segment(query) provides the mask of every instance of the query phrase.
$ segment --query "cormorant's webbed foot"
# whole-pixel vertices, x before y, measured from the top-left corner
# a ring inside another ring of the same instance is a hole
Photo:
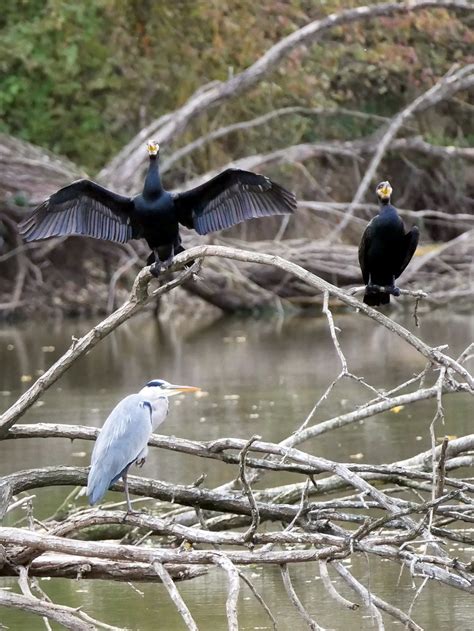
[[[153,277],[158,278],[162,270],[162,266],[161,262],[157,261],[156,261],[150,265],[150,273],[151,273]]]
[[[166,270],[172,265],[174,257],[174,252],[173,250],[171,254],[165,261],[161,262],[162,270],[164,271]]]
[[[365,290],[367,294],[374,294],[379,293],[380,289],[380,287],[371,283],[370,283],[366,285],[366,289]]]
[[[148,258],[147,263],[150,267],[150,271],[154,277],[158,277],[161,273],[165,271],[172,265],[175,254],[175,249],[171,248],[169,255],[166,259],[162,260],[158,251],[156,250],[153,251]]]
[[[400,290],[396,285],[392,285],[389,289],[388,287],[388,293],[389,293],[396,297],[400,296]]]

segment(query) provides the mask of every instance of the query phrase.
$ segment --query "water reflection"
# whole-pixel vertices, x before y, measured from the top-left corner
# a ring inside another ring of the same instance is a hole
[[[207,396],[172,398],[170,416],[160,430],[168,434],[203,439],[231,436],[247,438],[256,433],[271,441],[280,441],[303,422],[315,401],[341,369],[324,318],[298,318],[286,321],[226,319],[190,337],[169,342],[150,317],[143,316],[122,327],[75,365],[24,417],[23,422],[73,423],[100,426],[115,403],[153,377],[197,385],[207,391]],[[366,462],[388,462],[406,458],[429,446],[428,428],[435,404],[428,400],[395,414],[390,412],[320,437],[305,445],[312,453],[343,461],[359,451]],[[41,583],[56,601],[75,606],[83,605],[88,612],[111,624],[142,629],[156,628],[157,615],[162,629],[183,628],[160,585],[139,586],[142,596],[125,585],[54,580]],[[79,336],[91,326],[86,322],[68,322],[58,325],[6,327],[0,330],[0,406],[5,409],[19,394],[69,346],[72,336]],[[377,387],[392,387],[424,368],[425,360],[404,342],[360,316],[344,313],[335,318],[350,369]],[[84,441],[23,440],[0,443],[0,475],[35,466],[61,464],[87,465],[92,445]],[[415,607],[414,616],[426,629],[470,628],[472,613],[467,596],[434,586],[426,588]],[[191,483],[204,472],[211,487],[236,474],[221,464],[163,451],[153,450],[141,474],[173,482]],[[320,585],[316,566],[292,569],[296,589],[320,623],[331,628],[370,628],[364,611],[356,614],[335,608]],[[224,629],[225,580],[215,570],[207,576],[182,586],[182,593],[203,629]],[[449,352],[456,357],[474,337],[474,317],[437,313],[425,316],[417,333],[429,344],[449,343]],[[278,570],[255,568],[248,570],[284,629],[294,625],[295,614],[283,593]],[[399,567],[371,561],[371,582],[377,594],[406,609],[415,593],[408,578],[402,578],[403,589],[395,590]],[[368,395],[363,386],[347,379],[337,386],[329,400],[318,410],[315,422],[349,410]],[[445,398],[447,425],[438,432],[460,435],[472,431],[472,405],[467,397]],[[242,588],[241,619],[242,629],[272,627],[246,588]],[[50,514],[70,489],[36,491],[35,514],[40,518]],[[1,622],[14,628],[28,623],[28,629],[44,628],[40,620],[6,611]],[[293,476],[279,474],[267,479],[276,484],[295,480]],[[361,558],[355,569],[362,578],[367,571],[366,560]],[[442,590],[442,608],[435,602]],[[411,318],[403,323],[415,331]]]

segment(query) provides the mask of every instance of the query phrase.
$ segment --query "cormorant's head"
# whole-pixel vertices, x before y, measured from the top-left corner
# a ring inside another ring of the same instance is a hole
[[[140,390],[140,394],[143,394],[150,398],[169,397],[182,393],[195,392],[201,391],[199,387],[180,385],[175,385],[163,380],[156,379],[149,382]]]
[[[389,182],[390,181],[383,181],[377,185],[376,190],[376,194],[381,202],[388,202],[390,199],[393,190]]]
[[[152,157],[157,156],[159,153],[160,148],[158,142],[157,142],[153,140],[149,140],[147,143],[147,148],[149,156]]]

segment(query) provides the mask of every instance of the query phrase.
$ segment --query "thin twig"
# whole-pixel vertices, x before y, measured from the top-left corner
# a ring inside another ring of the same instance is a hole
[[[239,591],[240,589],[239,574],[237,569],[230,559],[225,554],[212,554],[213,562],[226,571],[229,583],[228,592],[228,596],[226,602],[226,608],[229,631],[238,631],[239,625],[238,627],[237,607]]]
[[[261,436],[253,435],[249,440],[240,453],[239,458],[240,462],[239,469],[239,477],[244,491],[248,499],[251,508],[252,522],[244,536],[244,541],[252,541],[253,538],[258,529],[260,522],[260,516],[257,504],[254,497],[251,487],[247,479],[246,472],[246,457],[249,449],[255,441],[261,440]]]
[[[296,593],[292,584],[288,568],[286,564],[282,564],[280,567],[283,582],[288,595],[291,601],[311,631],[325,631],[307,612]]]
[[[337,561],[333,561],[332,565],[338,573],[355,592],[359,595],[371,614],[376,624],[379,631],[384,631],[384,625],[382,617],[373,600],[371,592],[355,578],[343,564]]]
[[[436,471],[436,482],[435,499],[439,498],[443,495],[444,491],[445,478],[446,470],[446,459],[447,449],[449,441],[449,437],[445,436],[442,443],[441,448],[440,454],[438,460]]]
[[[152,564],[155,571],[160,578],[176,608],[181,616],[187,628],[191,631],[198,631],[198,628],[187,606],[181,596],[173,580],[163,564],[157,561]]]
[[[247,585],[256,599],[262,607],[271,621],[274,631],[278,631],[278,625],[271,611],[268,606],[265,602],[262,597],[256,589],[252,582],[246,575],[246,574],[237,568],[238,573],[240,577]]]
[[[327,568],[328,562],[327,560],[321,560],[319,563],[320,572],[320,576],[322,580],[324,586],[331,597],[339,604],[352,610],[355,610],[359,608],[358,604],[350,601],[345,598],[339,594],[330,578],[329,573]]]

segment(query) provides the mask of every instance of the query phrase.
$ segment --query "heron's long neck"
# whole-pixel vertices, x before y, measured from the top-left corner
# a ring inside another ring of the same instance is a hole
[[[167,397],[159,397],[158,399],[152,400],[150,402],[152,406],[152,430],[154,431],[160,424],[164,422],[168,413],[169,407],[169,403]]]
[[[157,156],[150,156],[148,169],[144,185],[143,194],[145,198],[155,198],[160,196],[163,191],[163,188],[161,182],[159,170],[159,161]]]

